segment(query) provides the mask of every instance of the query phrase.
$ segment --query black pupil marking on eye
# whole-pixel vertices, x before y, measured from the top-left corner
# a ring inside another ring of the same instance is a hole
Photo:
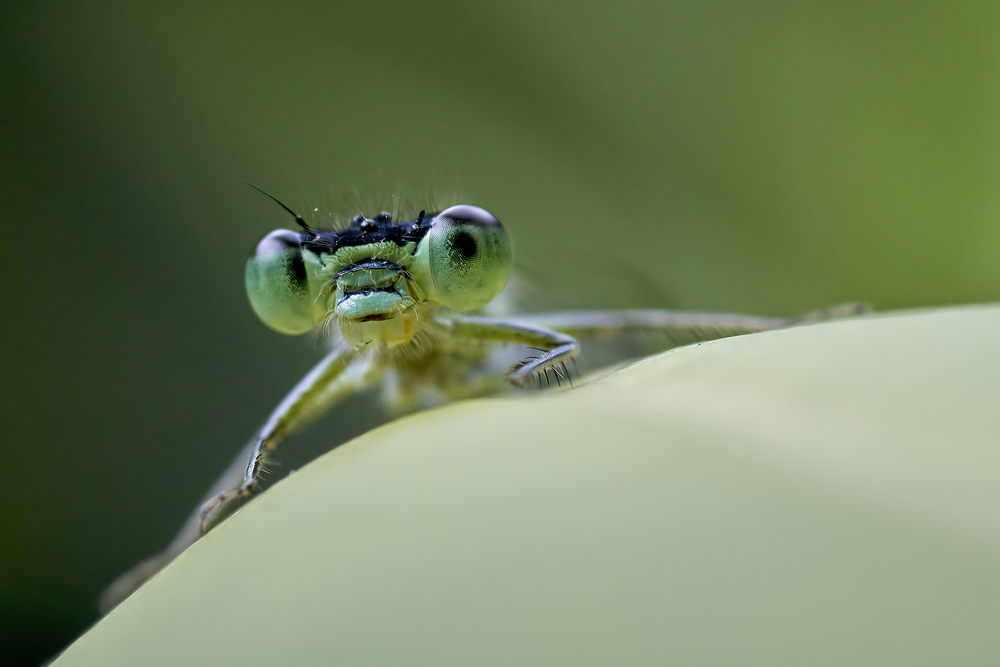
[[[468,232],[462,231],[454,236],[452,240],[452,246],[463,258],[468,259],[475,255],[477,249],[475,240]]]
[[[306,269],[301,252],[297,251],[292,254],[290,261],[290,268],[296,284],[304,286],[306,279]]]

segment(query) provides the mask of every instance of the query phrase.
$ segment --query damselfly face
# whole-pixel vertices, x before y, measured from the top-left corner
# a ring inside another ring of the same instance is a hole
[[[495,216],[476,206],[460,205],[406,222],[394,222],[386,212],[370,219],[358,215],[351,226],[340,231],[312,230],[297,232],[282,229],[272,232],[261,241],[246,268],[246,287],[252,307],[263,322],[275,330],[290,334],[305,333],[322,322],[336,321],[346,341],[355,348],[374,346],[394,347],[408,343],[419,330],[421,310],[434,304],[461,311],[479,309],[493,299],[506,285],[512,266],[512,247],[505,228]]]

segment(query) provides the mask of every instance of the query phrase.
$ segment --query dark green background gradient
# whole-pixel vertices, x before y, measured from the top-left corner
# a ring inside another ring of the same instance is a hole
[[[1000,4],[982,3],[846,2],[496,2],[101,3],[8,2],[0,6],[0,290],[2,301],[0,436],[0,654],[5,665],[34,664],[70,641],[94,616],[95,595],[119,572],[162,547],[258,422],[319,355],[314,340],[279,337],[255,321],[242,292],[243,262],[261,235],[292,220],[241,182],[249,179],[302,210],[337,207],[354,194],[433,193],[485,206],[504,221],[545,307],[657,306],[780,315],[856,299],[887,308],[998,300],[1000,290]],[[352,436],[371,421],[340,421],[366,407],[362,396],[280,457],[288,468],[333,433]]]

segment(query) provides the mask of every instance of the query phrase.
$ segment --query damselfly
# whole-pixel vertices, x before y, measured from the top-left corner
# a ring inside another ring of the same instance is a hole
[[[276,199],[295,218],[300,230],[278,229],[264,237],[247,263],[245,278],[249,302],[263,323],[284,334],[301,334],[320,327],[333,339],[332,349],[282,401],[166,551],[123,576],[105,592],[101,607],[108,609],[258,491],[266,459],[284,437],[307,424],[350,395],[382,383],[384,400],[392,411],[405,412],[448,401],[496,394],[508,387],[545,387],[570,384],[570,364],[581,350],[580,340],[651,331],[661,335],[660,348],[785,327],[808,321],[859,314],[867,308],[849,305],[794,319],[650,310],[560,312],[511,318],[492,318],[466,313],[484,308],[505,288],[512,269],[513,249],[507,232],[496,216],[477,206],[457,205],[432,213],[421,211],[410,221],[395,221],[388,212],[369,218],[361,214],[339,231],[317,229]],[[521,346],[517,362],[500,370],[490,361],[499,346]]]

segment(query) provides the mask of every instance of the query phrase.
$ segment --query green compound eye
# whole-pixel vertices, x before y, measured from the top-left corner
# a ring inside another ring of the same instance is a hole
[[[430,229],[418,247],[413,273],[426,293],[428,299],[457,310],[472,310],[486,305],[505,287],[511,271],[513,258],[511,242],[506,231],[498,219],[483,209],[468,205],[458,205],[444,210],[433,219]]]
[[[279,332],[289,334],[300,334],[311,330],[315,324],[307,270],[301,246],[303,236],[293,231],[281,229],[271,232],[257,246],[254,256],[247,261],[245,276],[246,289],[252,309],[266,325]]]

